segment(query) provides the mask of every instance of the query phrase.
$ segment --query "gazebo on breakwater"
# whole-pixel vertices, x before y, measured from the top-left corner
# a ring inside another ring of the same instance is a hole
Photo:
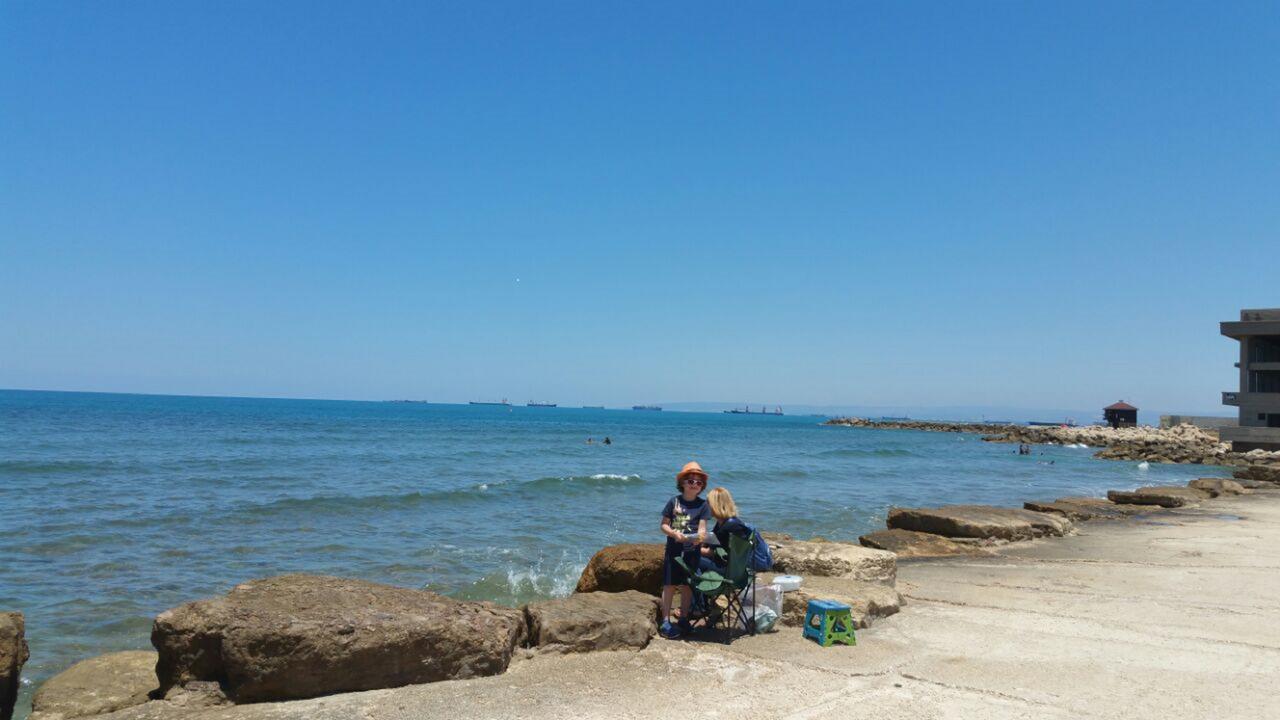
[[[1132,427],[1137,425],[1137,416],[1138,408],[1122,401],[1120,401],[1103,408],[1104,423],[1114,428],[1125,427]]]

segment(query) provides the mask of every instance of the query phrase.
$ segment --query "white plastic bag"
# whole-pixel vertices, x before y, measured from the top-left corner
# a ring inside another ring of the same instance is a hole
[[[757,632],[765,633],[775,631],[778,620],[782,614],[783,590],[775,584],[764,585],[757,582],[754,589],[754,604],[751,588],[742,591],[740,597],[744,613],[737,620],[738,629],[746,629],[747,618],[754,618]]]

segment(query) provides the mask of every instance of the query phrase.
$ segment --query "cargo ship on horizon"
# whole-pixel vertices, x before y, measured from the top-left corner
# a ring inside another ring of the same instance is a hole
[[[655,405],[636,405],[631,408],[637,411],[662,411],[662,407]]]
[[[781,416],[784,414],[779,406],[776,406],[774,410],[770,411],[766,406],[762,405],[759,411],[751,411],[749,405],[741,409],[735,408],[722,411],[726,414],[739,414],[768,415]]]
[[[510,406],[511,404],[505,397],[502,400],[497,402],[483,401],[470,401],[468,405],[479,406]]]

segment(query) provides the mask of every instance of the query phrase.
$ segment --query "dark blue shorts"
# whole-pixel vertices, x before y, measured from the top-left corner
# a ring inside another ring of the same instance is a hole
[[[683,546],[677,546],[677,549],[668,548],[664,557],[663,572],[663,585],[689,585],[689,575],[674,561],[678,557],[683,557],[686,564],[690,567],[697,567],[700,559],[700,553],[696,546],[688,549],[679,549]]]

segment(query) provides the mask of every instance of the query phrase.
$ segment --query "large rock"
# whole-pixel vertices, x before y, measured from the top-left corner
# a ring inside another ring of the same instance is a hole
[[[1234,477],[1233,482],[1237,483],[1247,490],[1274,490],[1280,488],[1274,483],[1247,478],[1239,477]]]
[[[1148,486],[1132,491],[1109,491],[1107,495],[1112,502],[1145,505],[1157,505],[1162,507],[1171,508],[1195,505],[1200,501],[1209,497],[1208,493],[1193,488],[1177,486]]]
[[[1062,515],[1043,513],[1022,509],[972,505],[953,505],[934,508],[891,508],[886,522],[890,529],[903,529],[936,534],[949,537],[1015,540],[1023,540],[1035,537],[1065,535],[1073,529],[1073,523]]]
[[[968,543],[960,543],[939,535],[902,529],[891,529],[870,533],[862,536],[858,539],[863,546],[892,552],[900,558],[929,558],[955,556],[974,556],[991,555],[989,551]]]
[[[834,577],[867,582],[894,583],[896,579],[896,555],[888,551],[860,546],[850,543],[834,542],[790,541],[773,544],[771,548],[774,561],[773,569],[781,573],[808,576]]]
[[[901,597],[893,587],[882,583],[851,581],[847,579],[816,576],[806,576],[800,589],[784,593],[781,622],[787,626],[802,627],[808,602],[813,599],[835,600],[849,605],[855,625],[860,628],[868,627],[874,619],[888,616],[898,612],[903,602]],[[770,583],[775,574],[766,573],[761,575],[761,583]]]
[[[1276,467],[1257,465],[1251,465],[1234,471],[1233,476],[1238,479],[1245,479],[1274,484],[1280,484],[1280,467]]]
[[[17,697],[21,670],[29,656],[28,646],[25,640],[25,621],[22,613],[12,612],[0,612],[0,720],[10,720]]]
[[[1120,519],[1134,515],[1155,512],[1155,506],[1147,505],[1118,504],[1102,498],[1082,497],[1064,497],[1051,502],[1043,501],[1029,501],[1024,503],[1025,509],[1043,513],[1054,513],[1062,515],[1073,521],[1080,521],[1100,519]]]
[[[33,699],[30,720],[63,720],[100,715],[147,702],[150,693],[158,688],[156,673],[157,653],[152,651],[127,651],[108,654],[81,661],[43,683]]]
[[[240,703],[283,700],[503,673],[526,630],[524,613],[520,609],[503,608],[486,603],[456,601],[433,593],[340,578],[305,575],[288,575],[236,585],[224,598],[189,603],[157,616],[151,639],[159,654],[157,670],[161,694],[190,681],[219,680],[230,699]]]
[[[582,593],[526,606],[525,611],[528,618],[530,645],[543,650],[566,652],[581,652],[598,650],[643,649],[657,632],[658,598],[632,589],[621,593],[600,592]]]
[[[582,573],[575,589],[576,593],[638,591],[654,595],[660,594],[662,585],[662,568],[665,546],[658,544],[622,544],[603,548],[593,556]]]
[[[1200,478],[1189,481],[1188,486],[1194,489],[1209,493],[1210,497],[1217,497],[1223,495],[1240,495],[1248,492],[1244,486],[1234,480],[1219,478]]]

